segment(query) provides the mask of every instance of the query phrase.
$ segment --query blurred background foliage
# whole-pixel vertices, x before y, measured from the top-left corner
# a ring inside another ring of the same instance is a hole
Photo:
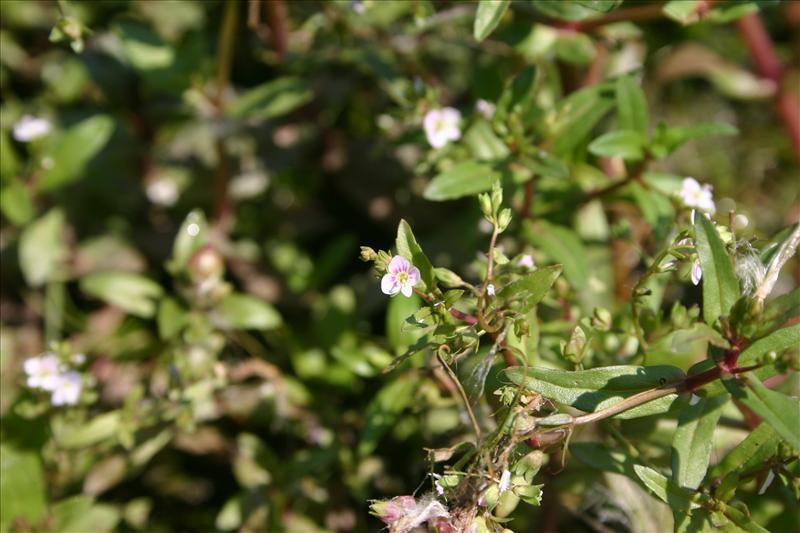
[[[1,273],[2,531],[378,530],[381,524],[366,513],[368,499],[412,493],[429,470],[423,449],[447,445],[463,427],[456,403],[423,376],[380,374],[391,360],[417,339],[399,326],[420,304],[414,299],[386,299],[358,257],[358,244],[389,248],[400,218],[407,218],[434,264],[477,275],[476,252],[488,241],[473,199],[433,202],[422,197],[432,176],[446,171],[467,154],[491,160],[500,148],[479,129],[444,151],[429,150],[420,123],[427,108],[448,104],[471,116],[477,99],[497,102],[509,80],[535,65],[544,85],[522,128],[545,129],[563,95],[625,72],[640,74],[652,122],[686,127],[705,121],[732,124],[739,134],[696,139],[648,168],[656,180],[689,175],[714,185],[719,213],[734,209],[750,218],[751,238],[760,239],[799,219],[800,174],[790,140],[773,111],[774,95],[784,89],[757,74],[739,30],[721,14],[696,22],[673,1],[676,13],[573,31],[564,20],[579,2],[515,2],[491,37],[479,44],[472,35],[475,3],[442,1],[222,2],[207,1],[0,1]],[[620,239],[645,244],[650,225],[657,234],[661,206],[624,195],[605,207],[571,208],[571,195],[610,183],[585,147],[612,119],[605,117],[551,161],[541,160],[532,217],[575,228],[566,239],[541,224],[541,236],[503,242],[508,252],[536,245],[538,260],[555,259],[573,237],[586,257],[575,277],[594,275],[608,283],[586,305],[622,306],[638,256],[627,266],[615,264],[607,250],[631,254]],[[650,512],[649,500],[628,483],[607,479],[612,497],[602,488],[603,476],[573,464],[550,484],[545,507],[521,509],[514,528],[628,528]],[[66,357],[81,353],[84,390],[78,407],[57,408],[23,385],[22,361],[50,349]],[[782,82],[798,89],[800,2],[759,2],[762,17],[786,71]],[[776,532],[792,527],[784,498],[749,502],[752,513]],[[13,128],[25,114],[47,119],[54,131],[29,143],[14,138]],[[682,288],[665,300],[697,303],[700,292]],[[528,206],[522,185],[506,190],[513,207]],[[556,336],[543,331],[543,352],[558,350]],[[797,266],[782,282],[785,290],[797,284]],[[561,335],[572,326],[553,323],[549,332]],[[634,8],[661,4],[625,1]]]

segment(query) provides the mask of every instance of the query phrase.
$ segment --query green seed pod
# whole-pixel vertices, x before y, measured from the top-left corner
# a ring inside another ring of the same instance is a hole
[[[512,513],[515,510],[519,503],[520,499],[512,490],[507,490],[500,496],[499,501],[494,511],[494,515],[500,518],[506,517]]]

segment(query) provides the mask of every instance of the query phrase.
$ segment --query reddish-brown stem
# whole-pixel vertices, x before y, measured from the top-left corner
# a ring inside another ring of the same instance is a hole
[[[776,97],[776,110],[784,125],[789,135],[797,158],[800,159],[800,100],[784,83],[784,71],[776,52],[771,39],[761,19],[757,13],[751,13],[737,20],[737,26],[750,51],[760,76],[776,83],[778,90]]]
[[[521,210],[519,218],[523,220],[530,217],[531,213],[534,195],[535,191],[535,187],[533,179],[529,180],[525,187],[523,204]]]
[[[287,9],[284,0],[271,0],[266,3],[268,20],[271,31],[273,47],[278,57],[281,62],[288,47]]]
[[[461,311],[453,307],[449,308],[449,312],[453,317],[466,323],[470,325],[475,325],[478,323],[478,319],[474,316],[470,314]]]

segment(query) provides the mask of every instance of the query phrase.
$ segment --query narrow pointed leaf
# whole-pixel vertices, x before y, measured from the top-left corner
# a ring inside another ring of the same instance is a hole
[[[697,489],[705,476],[711,456],[714,432],[724,406],[729,399],[729,395],[721,395],[709,398],[701,398],[696,404],[687,406],[680,414],[678,420],[678,426],[675,432],[672,445],[672,462],[673,480],[680,486],[693,489]]]
[[[702,280],[703,296],[703,315],[705,323],[712,325],[722,316],[727,316],[731,308],[739,297],[739,285],[728,253],[713,224],[705,216],[697,215],[695,228],[696,232],[696,244],[703,274]]]
[[[481,0],[478,5],[473,29],[473,33],[476,40],[481,41],[488,37],[497,26],[508,8],[510,4],[510,0]]]
[[[622,76],[617,80],[616,87],[617,112],[620,129],[635,131],[645,136],[648,130],[649,118],[647,104],[644,92],[638,83],[630,76]]]

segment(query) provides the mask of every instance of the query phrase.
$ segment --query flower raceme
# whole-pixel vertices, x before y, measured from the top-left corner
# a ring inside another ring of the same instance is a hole
[[[461,132],[459,124],[462,116],[458,110],[450,107],[446,107],[441,109],[434,109],[427,112],[424,117],[423,124],[427,139],[430,145],[435,148],[440,148],[446,145],[448,142],[458,140],[461,136]]]
[[[381,278],[381,289],[383,293],[393,296],[399,292],[405,296],[410,297],[414,287],[420,280],[420,271],[405,258],[399,255],[393,257],[389,263],[387,269],[387,273]]]

